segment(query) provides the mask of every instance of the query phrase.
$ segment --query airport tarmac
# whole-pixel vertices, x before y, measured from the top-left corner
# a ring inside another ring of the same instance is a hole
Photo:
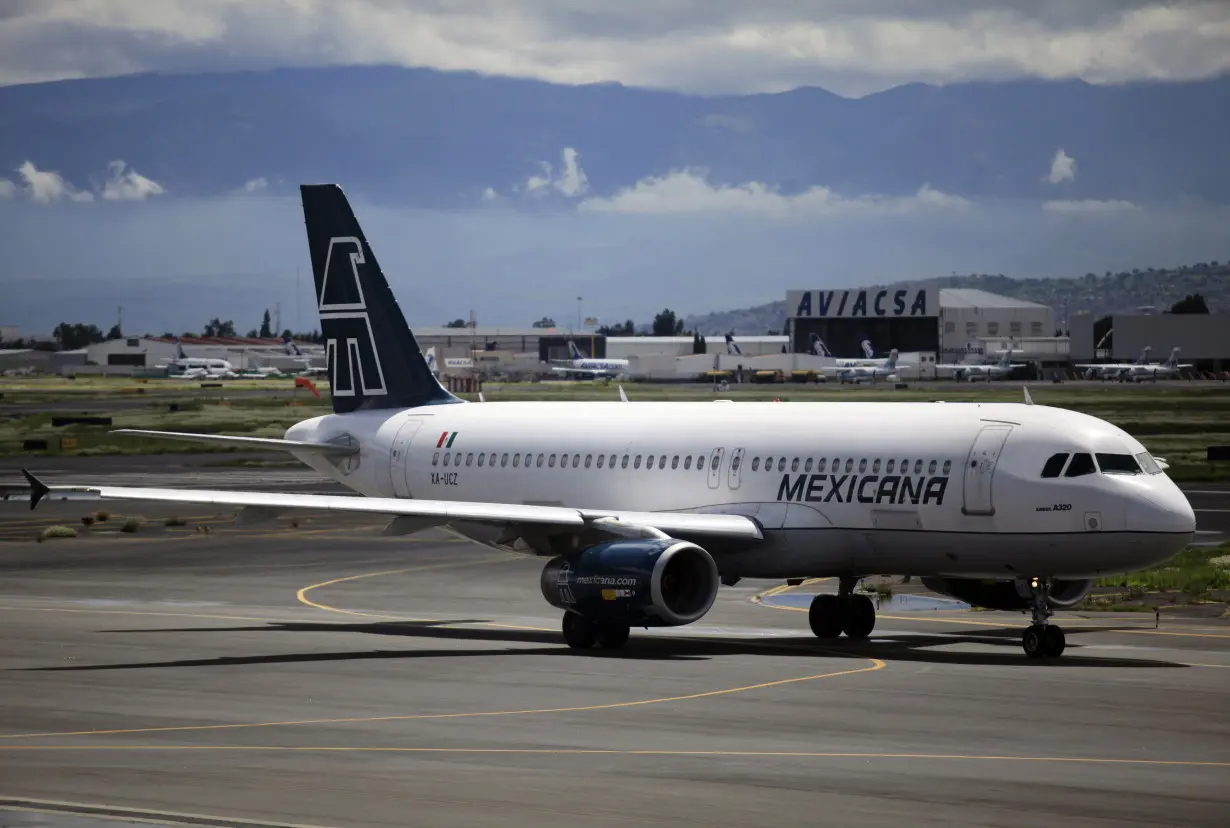
[[[143,506],[149,521],[135,536],[121,533],[114,518],[69,540],[30,543],[36,525],[77,520],[84,504],[51,501],[32,514],[15,502],[0,509],[0,817],[14,825],[111,826],[108,816],[210,825],[400,826],[411,825],[836,825],[847,826],[992,825],[1223,826],[1230,807],[1230,621],[1161,619],[1145,614],[1063,616],[1069,650],[1056,662],[1029,662],[1020,650],[1021,614],[885,609],[870,642],[818,642],[808,631],[800,594],[831,586],[742,582],[722,589],[713,611],[694,626],[635,633],[624,651],[570,651],[560,640],[558,615],[539,594],[540,561],[501,554],[437,532],[384,539],[379,520],[321,515],[265,526],[235,527],[228,514],[183,514],[184,526],[165,527]]]

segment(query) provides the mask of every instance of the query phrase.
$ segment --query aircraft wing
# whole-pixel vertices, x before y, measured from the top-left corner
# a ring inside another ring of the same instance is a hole
[[[323,454],[350,455],[359,453],[359,446],[337,443],[328,443],[299,441],[271,438],[262,438],[206,434],[171,432],[137,429],[114,429],[110,433],[158,439],[164,439],[232,446],[254,450],[302,451]]]
[[[335,495],[99,486],[48,486],[23,469],[31,488],[31,509],[47,494],[62,493],[94,494],[99,499],[230,506],[267,513],[301,509],[435,519],[438,523],[473,522],[499,525],[514,524],[582,528],[591,527],[619,534],[629,534],[641,529],[656,529],[669,535],[712,536],[738,540],[755,541],[763,539],[760,525],[743,515],[669,512],[635,512],[507,503],[463,502]]]

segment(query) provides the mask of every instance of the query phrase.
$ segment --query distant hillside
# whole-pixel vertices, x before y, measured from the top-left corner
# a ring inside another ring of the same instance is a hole
[[[919,280],[921,284],[955,288],[977,288],[993,293],[1047,305],[1055,309],[1059,323],[1066,307],[1068,316],[1085,311],[1099,317],[1114,312],[1133,312],[1146,305],[1165,311],[1189,293],[1202,293],[1212,313],[1230,311],[1230,262],[1213,261],[1163,269],[1147,268],[1099,275],[1090,272],[1079,278],[1014,279],[1003,275],[976,274]],[[781,331],[786,319],[785,300],[780,300],[751,308],[685,317],[685,328],[707,334],[725,333],[733,329],[736,334],[762,335],[771,330]],[[870,285],[866,287],[888,287],[884,285]]]

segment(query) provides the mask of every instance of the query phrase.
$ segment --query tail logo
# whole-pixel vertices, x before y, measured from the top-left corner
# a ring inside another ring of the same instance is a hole
[[[388,395],[388,391],[367,308],[358,266],[366,263],[362,242],[355,236],[330,238],[319,299],[319,312],[325,339],[332,394],[341,397]]]

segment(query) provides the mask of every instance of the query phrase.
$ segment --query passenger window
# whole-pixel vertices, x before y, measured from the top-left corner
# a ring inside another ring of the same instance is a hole
[[[440,457],[440,452],[434,452],[432,460],[432,465],[436,467],[439,463]]]
[[[580,464],[581,455],[577,454],[573,456],[572,463],[572,468],[578,468]],[[589,468],[589,457],[587,454],[586,459],[586,467]]]
[[[503,453],[501,457],[501,461],[500,463],[501,467],[506,467],[509,459],[509,453]]]
[[[609,455],[608,466],[610,469],[614,469],[616,466],[616,455]]]
[[[549,457],[548,464],[549,467],[553,468],[555,467],[556,455],[552,453]],[[541,455],[540,460],[539,465],[541,465]]]
[[[1087,453],[1077,453],[1072,456],[1072,459],[1067,469],[1065,476],[1070,478],[1096,473],[1096,468],[1092,456]]]
[[[478,456],[478,466],[482,468],[485,464],[486,455],[480,453]]]
[[[679,464],[679,457],[680,456],[676,455],[672,457],[671,466],[672,470],[677,469]]]
[[[658,468],[661,469],[665,469],[667,464],[667,455],[663,455],[659,457],[659,461]]]
[[[874,459],[872,466],[872,472],[878,474],[880,470],[881,461],[878,459]]]
[[[759,471],[760,461],[759,457],[754,457],[752,461],[751,468],[752,471]]]
[[[443,465],[446,467],[450,465],[450,453],[445,451],[443,459]]]
[[[642,460],[642,456],[638,454],[634,457],[633,468],[635,469],[639,469],[641,465]]]
[[[811,473],[813,466],[813,458],[806,458],[804,466],[804,473]]]
[[[537,457],[537,461],[536,466],[538,467],[542,467],[544,460],[545,454],[539,453]]]
[[[934,475],[936,473],[937,465],[937,460],[931,460],[928,466],[928,474]]]
[[[1051,456],[1044,465],[1041,475],[1042,478],[1058,478],[1063,469],[1064,465],[1068,458],[1068,453],[1058,453]]]
[[[732,464],[731,471],[736,472],[739,470],[741,462],[741,455],[735,454],[732,460]]]
[[[847,459],[845,463],[845,472],[850,473],[853,468],[853,459]]]
[[[946,460],[943,465],[942,472],[945,476],[946,475],[950,474],[952,466],[951,460]]]
[[[521,457],[520,453],[518,453],[513,455],[512,459],[514,468],[519,467]]]
[[[620,466],[625,469],[627,468],[630,459],[629,455],[625,454],[622,458]]]
[[[923,461],[920,459],[915,461],[914,468],[914,474],[919,475],[922,473]]]
[[[827,465],[827,461],[825,458],[821,458],[818,462],[817,467],[817,471],[823,474],[826,470]]]
[[[887,474],[891,474],[894,470],[895,466],[895,460],[891,459],[886,462],[885,470]]]
[[[605,455],[597,455],[597,468],[601,469],[604,467]]]
[[[798,471],[799,465],[799,458],[792,458],[791,465],[791,472],[793,473]]]
[[[771,472],[773,468],[773,458],[774,457],[770,456],[765,459],[765,468],[766,472]]]
[[[1111,454],[1097,453],[1096,458],[1097,464],[1103,474],[1140,474],[1141,470],[1135,458],[1129,454]]]
[[[909,473],[909,459],[905,459],[901,461],[899,470],[902,475]]]
[[[466,466],[471,466],[473,461],[473,457],[474,457],[473,453],[467,453],[466,458]]]
[[[864,458],[859,460],[858,470],[860,474],[865,473],[867,466],[867,460]]]
[[[684,470],[690,470],[692,462],[692,458],[690,454],[684,457]]]
[[[704,455],[699,455],[697,458],[697,465],[696,463],[697,470],[703,470],[705,465],[705,459]]]
[[[778,459],[777,468],[778,472],[784,472],[786,464],[786,458],[783,457]]]

